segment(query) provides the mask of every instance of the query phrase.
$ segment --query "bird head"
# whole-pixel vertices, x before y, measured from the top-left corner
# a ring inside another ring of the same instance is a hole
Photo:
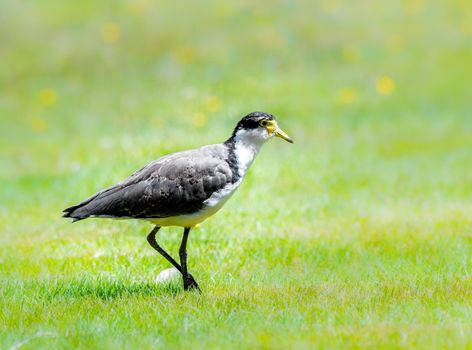
[[[280,129],[274,116],[268,113],[262,112],[252,112],[239,121],[233,133],[233,137],[237,139],[244,139],[259,142],[263,142],[273,137],[279,137],[293,144],[293,140],[281,129]]]

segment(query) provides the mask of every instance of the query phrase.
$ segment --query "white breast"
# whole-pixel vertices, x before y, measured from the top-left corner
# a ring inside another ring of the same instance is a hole
[[[247,171],[259,152],[265,138],[258,134],[260,131],[249,132],[244,131],[236,135],[236,139],[234,152],[237,159],[239,180],[233,184],[229,184],[220,190],[213,193],[208,199],[203,202],[203,206],[200,211],[190,214],[158,219],[149,220],[158,226],[173,226],[192,227],[200,223],[221,209],[226,202],[232,195],[240,185]]]

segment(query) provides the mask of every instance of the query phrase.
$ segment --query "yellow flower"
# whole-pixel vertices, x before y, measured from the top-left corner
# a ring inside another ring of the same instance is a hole
[[[193,117],[193,123],[196,128],[200,128],[205,126],[207,122],[207,116],[205,113],[199,112],[197,113],[195,113]]]
[[[342,0],[327,0],[322,2],[321,6],[324,11],[328,13],[333,14],[339,11],[343,6],[344,5]]]
[[[464,21],[462,25],[462,29],[463,33],[468,34],[472,34],[472,21]]]
[[[395,88],[395,82],[391,77],[387,76],[382,76],[377,80],[376,87],[377,92],[382,95],[388,95],[394,92]]]
[[[405,4],[405,8],[408,14],[413,15],[417,14],[423,11],[425,7],[425,0],[406,0],[404,4]]]
[[[403,51],[405,45],[405,41],[403,37],[399,35],[394,35],[390,37],[387,42],[387,46],[388,50],[392,53],[398,53],[402,51]]]
[[[141,16],[144,15],[150,11],[152,7],[152,2],[149,0],[139,0],[129,3],[127,10],[132,14]]]
[[[355,88],[349,87],[347,87],[340,90],[339,99],[340,103],[343,104],[349,104],[354,102],[357,100],[358,92]]]
[[[102,26],[101,30],[101,34],[102,40],[106,43],[112,44],[117,42],[120,39],[121,33],[119,26],[116,23],[112,22],[107,22]]]
[[[51,106],[55,104],[57,99],[57,95],[55,90],[51,88],[46,88],[42,90],[41,91],[39,96],[40,100],[40,101],[43,106]]]
[[[231,16],[234,11],[234,10],[231,5],[231,3],[221,2],[216,2],[214,6],[214,12],[217,17],[224,18]]]
[[[190,63],[194,61],[196,57],[196,51],[193,47],[187,46],[180,46],[175,49],[175,54],[178,60],[183,63]]]
[[[345,47],[344,47],[342,51],[342,54],[345,61],[349,63],[355,63],[359,61],[360,57],[360,53],[359,48],[353,45],[349,45]]]
[[[208,112],[213,113],[211,112],[216,112],[220,109],[221,105],[221,103],[218,97],[214,96],[210,96],[205,99],[205,107],[207,111]]]
[[[159,128],[163,128],[165,124],[165,122],[162,118],[158,117],[156,117],[152,119],[152,123],[153,127]]]
[[[32,130],[38,133],[40,133],[44,132],[47,128],[48,124],[47,126],[47,121],[40,117],[35,117],[31,119],[31,126]]]

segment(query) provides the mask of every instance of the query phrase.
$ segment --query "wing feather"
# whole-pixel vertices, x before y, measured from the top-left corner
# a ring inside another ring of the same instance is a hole
[[[64,216],[80,220],[91,216],[125,218],[161,218],[192,213],[198,210],[203,206],[203,202],[210,197],[212,193],[221,189],[232,180],[232,171],[226,160],[226,150],[223,145],[212,145],[193,150],[173,154],[152,162],[134,173],[130,177],[114,186],[99,192],[90,198],[75,206],[66,209]]]

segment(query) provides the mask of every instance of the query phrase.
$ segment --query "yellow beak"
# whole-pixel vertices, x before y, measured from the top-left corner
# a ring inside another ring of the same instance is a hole
[[[271,121],[266,127],[268,132],[271,136],[273,134],[277,137],[279,137],[285,140],[290,143],[293,143],[293,140],[281,129],[280,129],[275,121]]]

